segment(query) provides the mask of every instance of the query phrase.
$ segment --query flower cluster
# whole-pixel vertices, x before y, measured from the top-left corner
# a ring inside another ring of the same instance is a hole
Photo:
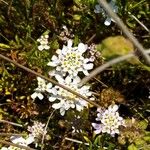
[[[37,139],[41,139],[43,135],[44,135],[48,132],[45,130],[45,124],[41,123],[42,122],[35,121],[33,125],[32,126],[28,126],[28,131],[31,132],[30,135],[35,138]]]
[[[47,84],[45,80],[39,77],[37,77],[38,85],[38,86],[35,90],[35,91],[31,96],[32,99],[35,99],[37,97],[41,100],[44,98],[43,93],[45,92],[49,92],[50,94],[53,90],[54,92],[54,88],[52,91],[51,87],[52,89],[52,84],[50,83]]]
[[[125,126],[125,124],[123,118],[119,116],[119,115],[118,111],[117,113],[118,107],[117,105],[110,105],[107,110],[98,109],[98,112],[96,120],[99,121],[101,121],[101,123],[92,123],[93,128],[94,127],[96,135],[97,134],[98,134],[102,132],[103,133],[107,133],[113,136],[116,134],[119,134],[119,127],[122,126],[120,125]]]
[[[68,30],[68,28],[64,25],[63,24],[62,30],[59,36],[62,41],[68,41],[70,39],[68,38],[73,38],[74,36],[74,34],[72,34],[72,30]]]
[[[79,43],[78,46],[74,47],[72,46],[73,44],[72,40],[68,40],[68,42],[67,46],[63,46],[62,50],[60,49],[56,50],[57,56],[53,55],[50,62],[48,62],[48,66],[49,66],[56,68],[50,72],[50,75],[54,77],[60,84],[64,85],[72,90],[77,92],[86,97],[89,97],[93,101],[92,94],[89,89],[90,89],[90,86],[85,85],[81,87],[79,87],[79,83],[81,80],[78,75],[79,72],[84,74],[85,75],[89,75],[88,71],[92,69],[93,68],[93,64],[90,58],[84,58],[84,54],[88,48],[88,46],[82,43]],[[88,107],[88,103],[84,100],[58,86],[54,86],[50,83],[47,84],[44,79],[42,79],[39,77],[37,77],[38,82],[38,86],[35,90],[35,91],[31,96],[33,100],[37,97],[42,100],[44,98],[43,93],[47,91],[47,95],[50,102],[56,102],[51,106],[55,109],[60,109],[60,115],[64,115],[66,110],[71,109],[69,108],[75,109],[78,111],[82,111],[84,107]]]
[[[104,16],[103,17],[107,18],[106,19],[104,23],[106,26],[109,26],[111,23],[112,20],[114,23],[114,20],[110,17],[109,16],[102,7],[98,4],[96,5],[95,6],[94,12],[96,13],[100,13]],[[118,12],[118,6],[116,6],[116,0],[112,0],[112,2],[111,0],[109,4],[113,11],[116,13]]]
[[[33,137],[29,135],[28,138],[24,138],[20,136],[13,136],[9,139],[13,142],[11,143],[17,144],[22,146],[26,146],[26,147],[30,144],[34,142],[34,138]],[[2,147],[1,150],[25,150],[18,147],[12,146],[8,146],[10,147]]]
[[[102,57],[100,52],[96,50],[96,45],[92,43],[89,47],[89,49],[88,47],[89,51],[90,55],[91,55],[90,59],[93,63],[97,58],[101,58]]]
[[[48,40],[49,36],[47,35],[43,35],[38,39],[37,40],[38,43],[39,41],[40,45],[38,46],[38,50],[42,51],[42,50],[46,49],[47,51],[50,47],[48,44]]]
[[[55,86],[56,95],[52,95],[49,97],[49,101],[53,102],[57,100],[59,100],[58,103],[55,103],[51,106],[55,109],[60,109],[60,114],[63,115],[65,114],[65,111],[71,108],[76,108],[77,111],[79,111],[83,110],[84,107],[88,107],[88,103],[84,100],[69,92],[58,86]],[[71,76],[67,76],[65,79],[60,76],[61,75],[56,75],[55,77],[59,83],[64,85],[71,89],[72,90],[77,92],[84,96],[89,97],[93,94],[89,91],[90,86],[87,86],[85,85],[81,87],[79,87],[80,78],[78,76],[72,79],[72,78],[69,77]],[[91,99],[92,101],[92,98]]]
[[[93,63],[90,63],[91,60],[88,58],[84,58],[83,53],[87,50],[88,46],[82,43],[79,43],[78,47],[72,47],[73,42],[71,41],[73,40],[68,40],[68,42],[67,46],[63,46],[62,50],[58,49],[56,52],[58,56],[54,55],[53,54],[52,60],[47,65],[49,66],[56,67],[56,71],[64,76],[68,75],[72,77],[74,77],[78,75],[78,72],[82,72],[86,75],[89,75],[88,70],[91,70],[93,67]]]

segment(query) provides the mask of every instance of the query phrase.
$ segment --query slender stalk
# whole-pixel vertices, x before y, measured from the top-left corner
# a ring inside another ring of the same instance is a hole
[[[23,127],[21,124],[16,123],[9,121],[4,120],[0,120],[0,123],[5,123],[10,124],[14,126]]]
[[[129,12],[129,15],[139,23],[149,34],[150,32],[150,31],[140,20]]]
[[[47,123],[45,127],[43,137],[42,135],[42,140],[41,144],[42,144],[41,150],[45,149],[44,148],[43,143],[44,145],[44,140],[46,133],[47,127],[48,129],[48,125],[50,121],[50,118],[51,120],[53,113],[54,115],[55,110],[53,110],[51,114],[49,116]]]
[[[89,143],[85,143],[81,141],[74,139],[66,137],[65,136],[65,140],[73,142],[80,144],[83,144],[89,146]]]
[[[22,134],[12,133],[8,133],[0,132],[0,136],[24,136],[26,134]]]

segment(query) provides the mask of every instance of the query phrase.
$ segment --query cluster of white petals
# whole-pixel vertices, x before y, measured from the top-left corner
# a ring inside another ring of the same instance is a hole
[[[54,89],[55,94],[54,94],[49,97],[49,101],[53,102],[57,100],[58,102],[55,103],[51,106],[55,109],[60,109],[60,114],[63,116],[65,113],[65,111],[71,108],[75,108],[78,112],[79,111],[83,110],[84,107],[88,107],[88,103],[84,100],[69,92],[58,86],[56,86],[52,89]],[[89,90],[90,86],[86,86],[79,87],[80,78],[77,76],[73,78],[72,78],[69,76],[68,75],[65,79],[59,75],[56,75],[55,77],[59,83],[64,85],[74,91],[79,93],[84,96],[89,97],[91,97],[92,93]],[[92,98],[91,99],[92,101]]]
[[[75,47],[71,46],[73,45],[73,41],[69,39],[68,42],[67,46],[64,45],[62,49],[58,49],[56,52],[57,55],[53,55],[50,62],[47,65],[55,68],[51,71],[50,75],[54,77],[60,84],[64,85],[74,91],[80,94],[93,100],[93,98],[91,98],[92,93],[89,91],[90,87],[85,85],[81,87],[79,87],[79,82],[82,80],[78,77],[78,73],[84,73],[84,75],[89,75],[88,71],[92,69],[93,68],[93,64],[90,58],[84,58],[84,53],[88,50],[88,46],[82,43],[80,43]],[[47,84],[45,80],[39,77],[37,77],[38,82],[38,86],[35,90],[35,92],[31,95],[32,99],[38,98],[42,100],[46,94],[50,102],[53,102],[52,107],[55,109],[59,109],[62,116],[64,115],[66,111],[72,108],[72,109],[76,109],[77,111],[81,111],[85,108],[83,107],[88,107],[88,103],[84,100],[58,86],[54,86],[50,83]]]
[[[108,26],[111,24],[111,21],[115,21],[110,17],[109,17],[108,13],[107,15],[104,9],[98,4],[96,5],[95,6],[94,12],[97,13],[102,13],[102,14],[106,19],[104,23],[107,27]],[[118,6],[116,6],[116,0],[111,0],[109,4],[109,5],[116,14],[118,11]]]
[[[22,146],[26,146],[26,147],[30,144],[34,142],[34,138],[33,137],[29,135],[27,139],[26,137],[26,139],[20,136],[13,136],[9,139],[13,142],[11,143],[17,144]],[[8,146],[10,147],[2,147],[1,150],[25,150],[18,147],[12,146]]]
[[[77,76],[78,74],[78,72],[82,72],[86,75],[89,75],[88,70],[91,70],[93,67],[93,63],[89,63],[92,61],[88,58],[84,58],[83,54],[85,53],[88,48],[88,46],[82,43],[79,43],[77,47],[72,47],[72,40],[68,40],[68,42],[67,46],[64,45],[61,51],[59,48],[56,52],[57,54],[58,55],[53,55],[51,61],[46,65],[54,67],[56,67],[55,71],[56,70],[58,72],[62,72],[60,73],[64,76],[68,75],[72,77]]]
[[[101,109],[98,109],[98,112],[96,120],[99,121],[101,121],[101,123],[92,123],[93,128],[94,127],[96,135],[97,134],[98,134],[102,132],[103,133],[107,133],[113,136],[116,134],[119,134],[119,127],[122,126],[120,125],[125,126],[125,124],[123,118],[118,115],[120,114],[116,111],[118,111],[118,106],[116,105],[110,105],[108,108],[108,109],[102,111]]]
[[[46,50],[50,48],[50,46],[48,44],[48,40],[49,36],[47,35],[43,35],[38,39],[37,40],[38,43],[39,41],[40,45],[38,46],[38,50],[42,51],[42,50],[46,49]]]
[[[41,137],[47,133],[47,131],[45,129],[45,124],[41,123],[42,122],[35,121],[33,125],[32,126],[28,126],[28,131],[31,132],[30,135],[35,138],[38,139],[43,138]]]
[[[50,94],[52,90],[51,87],[52,89],[52,84],[50,83],[47,84],[45,80],[39,77],[37,77],[38,85],[38,86],[35,90],[35,91],[31,96],[32,99],[35,99],[37,97],[41,100],[44,98],[43,93],[45,92],[49,92]]]

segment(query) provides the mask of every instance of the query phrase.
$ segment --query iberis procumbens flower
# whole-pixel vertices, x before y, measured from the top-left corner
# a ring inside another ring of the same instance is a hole
[[[117,113],[118,107],[117,105],[111,105],[107,108],[109,109],[103,110],[99,108],[98,107],[98,112],[96,120],[102,122],[100,123],[92,123],[93,128],[94,127],[96,135],[97,134],[98,134],[102,132],[103,133],[107,133],[113,136],[116,134],[119,134],[119,128],[122,124],[124,126],[125,124],[123,118],[119,116],[119,115],[118,111]]]
[[[49,101],[53,102],[56,101],[58,101],[51,106],[55,109],[60,109],[60,114],[63,115],[65,114],[65,111],[71,108],[76,109],[78,111],[84,110],[83,109],[84,107],[88,107],[88,102],[87,102],[81,98],[80,98],[73,94],[58,86],[56,86],[52,89],[56,90],[52,93],[56,93],[54,92],[57,91],[57,93],[49,96]],[[92,93],[89,90],[90,86],[87,86],[85,85],[81,87],[79,87],[80,78],[78,76],[72,79],[70,76],[67,76],[65,79],[59,75],[56,75],[55,77],[60,84],[64,85],[72,90],[77,92],[84,96],[89,97],[91,97]],[[92,101],[92,98],[91,99]]]
[[[38,50],[42,51],[42,50],[46,49],[47,51],[50,47],[48,44],[48,40],[49,36],[47,35],[43,35],[38,39],[37,40],[38,43],[39,41],[40,45],[38,46]]]
[[[72,77],[74,77],[78,75],[78,72],[82,72],[86,75],[89,75],[88,70],[91,70],[93,67],[93,63],[91,63],[89,58],[84,58],[83,54],[85,53],[88,48],[88,46],[82,43],[79,43],[77,47],[72,47],[72,40],[68,40],[68,42],[67,46],[63,46],[62,50],[60,49],[59,49],[56,51],[57,55],[53,55],[51,59],[53,61],[50,61],[47,65],[49,66],[56,67],[56,71],[59,72],[64,76],[68,75]]]

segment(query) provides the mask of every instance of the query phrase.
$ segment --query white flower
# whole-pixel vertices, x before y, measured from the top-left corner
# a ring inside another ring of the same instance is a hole
[[[55,87],[56,91],[57,89],[57,92],[54,96],[54,94],[49,97],[49,101],[54,102],[52,101],[59,100],[59,102],[57,103],[55,103],[51,106],[55,109],[60,109],[60,114],[63,116],[65,113],[65,111],[71,108],[75,108],[78,112],[79,111],[83,110],[84,107],[88,107],[88,103],[84,100],[69,92],[60,87],[56,86]],[[73,78],[73,79],[69,76],[67,76],[64,80],[60,75],[56,75],[58,76],[55,76],[59,83],[64,85],[68,87],[72,90],[77,92],[84,96],[89,97],[93,94],[89,91],[90,86],[83,86],[79,88],[78,86],[80,81],[80,78],[78,76]]]
[[[105,10],[99,5],[95,5],[95,7],[94,12],[97,13],[102,13],[103,16],[107,18],[106,19],[104,23],[106,26],[109,26],[111,23],[112,20],[114,23],[114,20],[106,14]],[[112,2],[111,0],[109,4],[113,11],[113,12],[117,13],[118,11],[118,6],[116,6],[115,2],[116,4],[116,0],[112,0]]]
[[[43,134],[45,135],[47,132],[47,130],[46,132],[44,126],[45,128],[45,124],[40,123],[42,122],[35,121],[33,125],[34,126],[28,126],[28,131],[32,133],[30,135],[35,138],[39,139],[42,138]]]
[[[41,51],[45,49],[46,49],[46,50],[50,48],[50,46],[48,44],[48,37],[50,36],[46,35],[43,35],[38,39],[37,40],[40,44],[38,47],[39,50]]]
[[[33,137],[29,135],[27,139],[26,137],[26,139],[20,136],[13,136],[9,139],[15,144],[17,144],[22,146],[26,146],[26,147],[33,142],[34,142],[34,138]],[[8,147],[2,147],[2,149],[0,150],[25,150],[14,146],[10,146]]]
[[[32,99],[35,99],[37,96],[41,101],[44,97],[42,93],[46,92],[50,93],[55,90],[52,90],[52,84],[50,83],[46,84],[46,81],[43,79],[39,77],[37,77],[38,82],[38,86],[35,90],[35,91],[31,96]]]
[[[101,124],[93,123],[92,122],[92,126],[96,129],[95,132],[97,134],[102,133],[100,132],[104,133],[107,133],[113,136],[116,134],[119,134],[119,126],[123,125],[124,127],[124,121],[122,117],[120,117],[118,111],[117,113],[118,107],[117,105],[110,105],[106,110],[102,112],[101,110],[101,113],[99,112],[96,119],[97,120],[101,121]]]
[[[87,49],[88,48],[87,45],[83,44],[84,43],[79,43],[78,47],[72,47],[72,40],[68,40],[68,44],[67,46],[63,46],[62,50],[58,49],[56,52],[58,56],[54,55],[53,54],[51,61],[47,65],[54,67],[56,67],[56,71],[60,72],[65,76],[67,72],[70,76],[77,76],[78,72],[82,72],[86,75],[89,75],[88,70],[91,70],[93,67],[93,63],[89,63],[91,59],[85,58],[82,56],[83,54]]]

